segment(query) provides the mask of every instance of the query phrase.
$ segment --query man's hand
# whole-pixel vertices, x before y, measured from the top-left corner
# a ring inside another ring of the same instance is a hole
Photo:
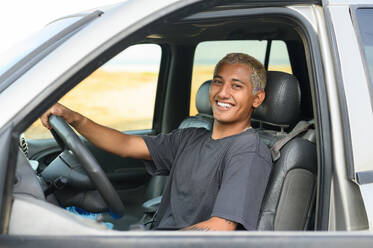
[[[234,231],[237,227],[237,223],[223,218],[217,217],[211,217],[210,219],[196,224],[182,229],[180,230],[187,231]]]
[[[48,119],[51,114],[62,117],[65,121],[73,126],[75,126],[81,121],[85,118],[84,117],[78,113],[71,110],[61,104],[57,103],[56,104],[46,111],[40,118],[40,119],[42,123],[46,128],[51,129]]]

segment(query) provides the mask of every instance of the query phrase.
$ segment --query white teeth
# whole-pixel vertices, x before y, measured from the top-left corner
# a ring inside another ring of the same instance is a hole
[[[228,108],[229,108],[233,105],[227,103],[217,102],[217,105],[221,107]]]

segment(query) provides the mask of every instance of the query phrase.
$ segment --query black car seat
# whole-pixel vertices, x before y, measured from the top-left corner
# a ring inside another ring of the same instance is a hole
[[[209,98],[209,92],[211,81],[212,80],[208,80],[203,83],[199,88],[196,97],[196,107],[198,112],[199,113],[195,116],[188,117],[181,122],[178,128],[180,129],[183,128],[195,127],[199,128],[202,127],[207,129],[208,130],[212,130],[213,122],[213,113],[210,105]]]
[[[257,230],[303,230],[309,228],[312,210],[314,204],[315,194],[317,160],[315,140],[315,132],[312,128],[308,130],[287,142],[280,150],[280,157],[274,161],[273,167],[270,178],[263,201],[258,223]],[[266,97],[264,102],[254,112],[252,117],[254,121],[259,122],[260,126],[257,131],[262,140],[270,149],[274,146],[278,140],[284,139],[288,134],[284,131],[295,124],[298,120],[300,112],[300,90],[298,80],[292,75],[283,72],[269,71],[267,75]]]
[[[201,128],[205,128],[208,130],[212,130],[213,120],[213,115],[211,107],[209,101],[209,92],[211,81],[212,80],[208,80],[203,83],[199,88],[196,97],[196,106],[198,113],[196,116],[191,116],[184,119],[180,124],[178,128],[188,128],[192,127]],[[147,199],[151,199],[157,197],[161,195],[166,184],[168,176],[154,176],[150,181],[148,186],[147,195]]]

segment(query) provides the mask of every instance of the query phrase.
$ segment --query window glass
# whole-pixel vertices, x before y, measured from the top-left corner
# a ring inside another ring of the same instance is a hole
[[[116,129],[121,131],[132,130],[151,129],[155,102],[156,89],[161,57],[161,49],[158,45],[150,44],[141,44],[132,46],[123,51],[105,64],[80,83],[63,97],[59,102],[99,123]],[[36,121],[25,133],[26,138],[40,138],[51,137],[50,132],[41,126],[40,121]]]
[[[273,71],[281,71],[286,72],[292,74],[292,71],[287,48],[285,42],[277,40],[273,40],[275,41],[272,41],[269,59],[268,70]]]
[[[213,71],[216,64],[219,60],[223,58],[226,54],[235,52],[246,53],[254,57],[263,63],[264,63],[267,41],[210,41],[206,42],[203,42],[198,45],[195,52],[195,56],[193,69],[191,90],[190,113],[192,116],[197,114],[197,110],[195,104],[196,94],[201,84],[207,80],[211,80],[213,76]]]
[[[373,30],[371,26],[370,26],[373,19],[373,9],[365,8],[361,8],[363,9],[358,9],[356,12],[357,19],[359,27],[361,41],[366,62],[367,69],[370,79],[371,84],[373,85]]]

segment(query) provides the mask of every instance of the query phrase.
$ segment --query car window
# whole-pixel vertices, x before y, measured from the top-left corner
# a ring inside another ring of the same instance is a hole
[[[370,87],[373,87],[373,31],[370,25],[371,20],[373,20],[373,8],[360,8],[362,9],[357,9],[356,14],[357,19],[359,27],[360,35],[363,51],[365,56],[366,64],[367,71],[369,75],[371,84],[372,86]]]
[[[286,72],[292,74],[292,70],[288,52],[285,41],[275,40],[271,43],[270,55],[269,53],[269,59],[268,70],[273,71],[281,71]]]
[[[264,64],[268,41],[249,40],[251,41],[243,40],[239,41],[208,41],[199,43],[196,48],[193,69],[191,89],[190,108],[190,115],[192,116],[197,114],[197,110],[195,105],[197,92],[201,84],[207,80],[212,79],[214,67],[215,67],[216,63],[228,53],[239,52],[246,53],[253,56]],[[286,45],[283,41],[278,41],[276,40],[271,42],[269,57],[268,70],[284,71],[285,72],[292,73],[288,52]]]
[[[103,125],[109,126],[120,131],[135,130],[152,129],[152,124],[158,75],[161,56],[161,50],[160,46],[153,44],[140,44],[129,47],[102,66],[80,83],[63,97],[59,102]],[[38,119],[25,133],[26,138],[42,138],[51,137],[49,131],[42,127]]]

